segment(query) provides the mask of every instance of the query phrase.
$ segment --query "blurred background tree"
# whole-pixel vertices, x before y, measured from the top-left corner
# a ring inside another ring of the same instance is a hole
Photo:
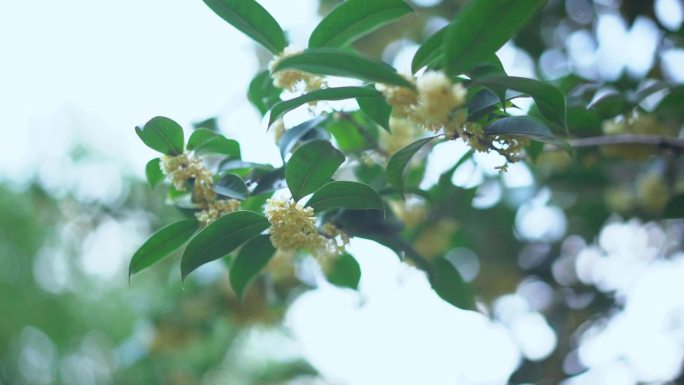
[[[563,90],[568,100],[569,143],[576,149],[575,157],[548,148],[501,175],[494,168],[497,162],[449,142],[434,147],[426,163],[415,165],[409,176],[433,193],[430,206],[419,198],[394,202],[393,213],[407,225],[404,232],[416,249],[428,258],[446,253],[477,294],[478,308],[493,325],[502,325],[515,348],[514,365],[489,377],[454,368],[465,375],[441,381],[480,384],[512,383],[516,384],[679,383],[684,355],[684,305],[677,295],[682,275],[684,221],[683,103],[682,2],[678,0],[551,0],[520,34],[498,52],[509,74],[548,80]],[[291,304],[320,289],[314,269],[305,262],[296,271],[301,280],[278,279],[276,266],[250,288],[243,303],[237,299],[228,285],[226,268],[216,263],[181,286],[176,255],[126,283],[125,260],[152,230],[182,215],[164,204],[165,194],[116,168],[121,177],[91,195],[77,184],[63,188],[40,174],[16,184],[8,177],[0,191],[0,261],[0,384],[219,383],[242,384],[331,383],[363,384],[364,376],[331,376],[330,359],[316,357],[317,349],[296,349],[303,325],[291,330],[281,324]],[[466,1],[412,1],[417,12],[377,31],[354,44],[359,51],[405,70],[419,44],[450,21]],[[84,176],[86,186],[98,177],[86,168],[103,160],[96,150],[76,141],[57,157],[70,159],[70,173]],[[362,282],[359,307],[375,305],[370,282]],[[417,352],[438,363],[451,351]],[[259,47],[254,51],[263,70],[272,57]],[[340,2],[323,0],[316,5],[323,16]],[[534,116],[536,107],[516,98],[512,103]],[[328,333],[354,333],[342,323],[328,326]],[[496,350],[501,342],[480,338],[485,348]],[[363,354],[359,351],[342,351],[336,359]],[[430,324],[413,325],[418,335]],[[455,355],[450,365],[460,366]],[[425,348],[435,341],[426,338]]]

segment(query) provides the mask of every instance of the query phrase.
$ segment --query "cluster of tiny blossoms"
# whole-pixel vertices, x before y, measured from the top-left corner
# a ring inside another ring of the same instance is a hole
[[[507,164],[518,161],[526,141],[508,136],[493,136],[485,135],[483,128],[475,122],[467,122],[467,111],[465,107],[467,91],[461,83],[453,83],[446,74],[440,71],[428,71],[416,79],[411,76],[404,76],[415,88],[401,87],[377,83],[376,88],[382,93],[387,101],[393,107],[394,118],[404,119],[406,123],[411,123],[417,126],[433,132],[443,131],[446,137],[453,139],[460,138],[476,151],[483,152],[495,151],[505,157],[507,163],[498,168],[502,171],[506,170]]]
[[[343,253],[349,240],[345,234],[330,224],[324,225],[319,234],[316,224],[313,209],[309,207],[305,207],[292,201],[286,201],[275,199],[269,199],[265,208],[265,214],[271,225],[270,230],[270,237],[273,244],[277,249],[286,252],[292,252],[304,249],[310,252],[320,260],[325,260]]]
[[[410,83],[415,84],[415,89],[381,84],[377,84],[376,88],[381,91],[397,115],[407,119],[421,127],[434,132],[445,129],[451,124],[452,114],[455,109],[463,107],[466,100],[467,92],[461,83],[453,84],[446,74],[440,71],[428,71],[416,80],[412,77],[407,77]]]
[[[324,78],[304,72],[296,70],[286,70],[274,71],[275,68],[279,61],[286,57],[295,55],[301,52],[288,46],[282,53],[274,57],[269,64],[269,69],[273,79],[274,86],[293,92],[297,90],[299,86],[303,84],[306,92],[317,90],[323,88],[326,84]]]
[[[196,216],[200,222],[207,225],[221,216],[225,214],[239,209],[240,202],[234,199],[222,200],[216,200],[216,194],[213,189],[213,174],[207,169],[206,169],[200,160],[187,154],[182,154],[177,156],[163,156],[161,165],[163,172],[170,178],[174,188],[180,191],[185,191],[190,180],[194,180],[193,187],[193,202],[203,210],[197,213]]]

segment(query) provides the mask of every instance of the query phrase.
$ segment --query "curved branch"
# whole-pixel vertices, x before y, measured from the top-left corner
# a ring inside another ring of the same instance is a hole
[[[655,135],[646,135],[625,134],[621,135],[612,135],[593,137],[579,138],[566,141],[572,148],[577,148],[612,145],[637,145],[652,146],[678,153],[684,152],[684,139],[672,138]],[[550,151],[559,150],[558,146],[547,144],[543,150]]]

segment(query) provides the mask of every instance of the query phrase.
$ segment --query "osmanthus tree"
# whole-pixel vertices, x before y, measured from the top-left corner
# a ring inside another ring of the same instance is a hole
[[[333,284],[355,288],[362,273],[356,260],[345,250],[351,238],[364,238],[383,244],[426,273],[437,295],[459,308],[474,309],[476,292],[462,278],[448,252],[457,246],[475,243],[487,232],[487,223],[513,223],[510,208],[497,215],[458,225],[479,234],[464,237],[453,221],[470,216],[475,189],[458,188],[451,182],[454,172],[478,151],[501,154],[500,172],[505,173],[510,163],[528,162],[540,179],[548,183],[570,181],[574,188],[587,187],[609,188],[612,179],[595,168],[596,156],[582,152],[584,147],[609,146],[616,153],[632,151],[631,144],[661,155],[680,153],[684,146],[676,136],[681,113],[676,107],[682,98],[682,91],[661,81],[601,96],[596,92],[602,85],[572,76],[554,82],[507,75],[495,52],[518,33],[546,6],[547,0],[471,0],[459,10],[452,22],[425,40],[412,58],[412,73],[405,74],[352,48],[355,41],[415,11],[403,0],[346,0],[336,7],[313,29],[306,50],[292,50],[279,23],[255,0],[204,0],[210,10],[274,54],[268,68],[252,79],[247,98],[269,121],[269,129],[274,131],[283,161],[282,167],[243,161],[239,142],[221,135],[211,120],[197,125],[187,141],[181,126],[168,117],[154,117],[136,131],[143,142],[161,155],[149,162],[145,171],[152,187],[168,179],[168,200],[186,214],[186,219],[165,226],[151,236],[132,257],[128,275],[139,273],[183,246],[180,268],[183,279],[205,263],[220,259],[226,261],[233,290],[240,298],[256,277],[269,276],[272,280],[293,279],[293,262],[302,255],[314,255]],[[462,140],[471,150],[427,190],[419,188],[429,152],[438,143]],[[653,179],[644,186],[651,215],[681,216],[684,205],[680,187]],[[595,232],[610,211],[603,204],[597,212],[589,201],[577,206],[577,215],[602,214],[586,227]],[[313,118],[293,127],[284,127],[283,116],[300,106],[308,106]],[[355,99],[359,110],[329,111],[315,108],[322,102]],[[647,114],[639,105],[646,97],[669,89],[654,115]],[[653,115],[670,119],[658,127],[675,127],[662,132],[638,131]],[[360,86],[328,87],[327,76],[360,80]],[[524,116],[514,106],[518,98],[531,98],[534,104]],[[511,235],[488,234],[506,244]],[[669,169],[675,176],[682,172],[677,162]]]

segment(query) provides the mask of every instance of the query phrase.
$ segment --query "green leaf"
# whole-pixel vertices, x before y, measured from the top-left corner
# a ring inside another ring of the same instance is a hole
[[[329,282],[337,286],[348,288],[356,290],[358,286],[361,276],[361,270],[359,264],[353,256],[347,253],[345,253],[336,258],[332,264],[330,271],[326,274]]]
[[[147,180],[149,185],[153,188],[157,185],[164,180],[165,176],[161,168],[161,158],[154,158],[147,163],[145,170]]]
[[[285,179],[294,200],[298,201],[303,197],[315,191],[329,181],[335,172],[345,160],[345,155],[333,146],[330,142],[318,140],[309,142],[299,147],[293,154],[286,165],[285,172]]]
[[[344,46],[392,21],[412,12],[412,8],[402,0],[347,0],[338,6],[321,21],[312,33],[308,43],[310,48],[329,46]]]
[[[288,112],[296,108],[312,101],[329,100],[341,100],[360,97],[374,97],[380,95],[378,91],[364,87],[337,87],[335,88],[327,88],[316,90],[295,98],[279,102],[272,107],[269,122],[269,126],[279,118]]]
[[[326,114],[307,121],[300,124],[285,131],[279,142],[280,153],[282,158],[284,159],[287,153],[291,152],[302,139],[313,130],[319,127],[326,121],[328,117]]]
[[[545,124],[535,119],[524,116],[515,116],[511,117],[506,117],[496,121],[484,129],[485,134],[492,135],[509,135],[520,136],[545,142],[555,143],[559,141]]]
[[[449,25],[444,37],[444,47],[446,56],[447,72],[451,75],[458,75],[467,72],[495,52],[517,33],[528,21],[547,1],[543,0],[471,0],[458,13],[455,20]]]
[[[343,208],[346,209],[363,210],[372,209],[384,211],[384,205],[381,196],[371,187],[363,183],[351,181],[334,181],[324,185],[314,193],[305,206],[312,207],[317,212],[329,209]]]
[[[496,76],[476,79],[476,84],[481,84],[489,87],[509,89],[521,92],[530,96],[534,99],[540,113],[546,118],[562,127],[567,128],[566,107],[566,102],[564,94],[556,87],[546,82],[539,81],[534,79],[519,77]]]
[[[143,142],[152,149],[167,155],[176,156],[183,153],[184,141],[183,129],[178,123],[166,117],[158,116],[148,121],[142,128],[138,127],[135,128],[137,134]]]
[[[135,253],[130,261],[129,270],[129,277],[143,270],[157,262],[181,246],[195,233],[199,226],[199,222],[194,219],[186,219],[166,226],[154,233]]]
[[[220,258],[228,254],[269,227],[269,222],[263,215],[249,211],[235,211],[222,216],[202,230],[190,241],[183,254],[181,262],[181,275],[183,280],[193,271],[202,265]]]
[[[278,54],[282,52],[286,45],[286,38],[282,29],[275,19],[256,1],[252,0],[203,0],[207,6],[219,16],[234,27],[265,47],[274,54]]]
[[[285,187],[284,179],[285,171],[285,167],[280,167],[280,168],[266,172],[253,179],[257,184],[252,193],[254,195],[272,192],[278,189]]]
[[[467,310],[475,310],[475,302],[469,285],[465,282],[456,268],[449,259],[439,258],[433,261],[432,275],[430,273],[430,281],[433,288],[442,299],[459,308]]]
[[[211,131],[217,132],[219,131],[218,122],[217,118],[213,117],[209,118],[202,121],[193,123],[193,128],[196,130],[202,128],[208,129]]]
[[[387,178],[389,183],[398,190],[400,194],[404,192],[404,172],[412,157],[427,143],[435,137],[428,137],[417,140],[393,154],[388,162],[386,169]]]
[[[684,218],[684,194],[679,194],[672,197],[663,212],[663,217],[669,219],[673,219]]]
[[[379,95],[374,97],[358,97],[357,102],[361,111],[369,117],[370,119],[388,132],[390,132],[389,122],[392,109],[382,96]]]
[[[282,89],[275,87],[268,69],[257,74],[250,83],[248,89],[248,99],[259,111],[263,116],[275,104],[281,100],[280,96],[282,92]]]
[[[413,87],[408,81],[396,72],[393,67],[383,62],[371,59],[343,49],[327,48],[311,48],[299,54],[285,57],[277,62],[273,71],[289,69],[295,69],[315,74],[354,78],[362,80],[406,87]]]
[[[428,38],[419,48],[414,55],[411,65],[412,70],[415,74],[420,68],[426,66],[433,69],[435,65],[441,61],[444,56],[444,51],[443,40],[448,30],[448,26],[441,29]]]
[[[230,158],[241,158],[241,153],[239,143],[234,140],[225,138],[224,136],[208,129],[204,128],[200,128],[192,133],[188,141],[187,148],[190,151],[194,151],[199,154],[218,154],[225,155]]]
[[[222,176],[218,182],[214,184],[214,191],[218,194],[222,196],[235,199],[242,200],[246,199],[249,194],[248,189],[244,181],[238,175],[227,173]]]
[[[230,267],[229,274],[231,286],[239,298],[243,297],[244,291],[253,278],[257,276],[260,272],[268,263],[275,253],[276,249],[271,243],[269,235],[259,235],[248,242],[241,248],[237,256]]]
[[[622,113],[629,108],[628,102],[620,93],[608,93],[591,102],[587,107],[591,111],[596,113],[598,117],[603,120],[612,118]]]
[[[368,140],[374,138],[371,132],[368,132],[366,128],[362,126],[357,122],[350,121],[352,117],[349,119],[332,119],[326,124],[325,128],[333,136],[338,147],[344,152],[348,154],[353,153],[357,153],[371,148],[374,144]]]

